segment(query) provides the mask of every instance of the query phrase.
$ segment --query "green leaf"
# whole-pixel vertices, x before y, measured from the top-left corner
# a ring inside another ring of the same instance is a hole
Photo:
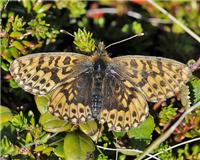
[[[72,132],[66,135],[64,141],[64,147],[65,159],[68,160],[85,160],[91,158],[89,159],[94,159],[94,155],[95,147],[92,141],[89,137],[84,134],[80,132],[74,131],[76,132]]]
[[[136,139],[151,139],[151,135],[154,129],[155,125],[153,117],[150,114],[147,119],[137,128],[134,128],[130,130],[127,134],[128,134],[129,138],[133,138],[134,137]]]
[[[1,60],[0,62],[1,64],[1,68],[5,71],[9,71],[9,65]]]
[[[10,80],[9,83],[10,87],[15,88],[19,88],[18,84],[16,84],[18,83],[13,80]]]
[[[18,49],[18,50],[23,51],[25,50],[25,48],[22,44],[22,43],[18,41],[14,41],[13,40],[12,45]]]
[[[79,128],[87,135],[91,137],[89,138],[92,138],[95,142],[98,138],[98,127],[96,121],[92,120],[93,121],[89,121],[86,123],[81,123],[79,124]]]
[[[0,116],[1,120],[0,118],[0,124],[7,122],[12,120],[13,116],[10,109],[6,107],[2,106],[0,106]]]
[[[135,21],[135,22],[132,23],[132,29],[136,34],[139,33],[143,32],[143,28],[142,28],[141,24]]]
[[[61,143],[55,148],[54,152],[56,156],[57,155],[59,157],[64,158],[65,157],[64,152],[64,147],[63,143]]]
[[[15,31],[11,32],[10,36],[11,38],[15,38],[20,39],[21,36],[22,38],[22,33],[20,32]]]
[[[113,131],[113,135],[118,138],[124,137],[123,136],[127,133],[125,132],[117,132]]]
[[[52,5],[53,4],[46,4],[44,5],[36,11],[38,12],[36,13],[41,13],[46,11],[50,9]]]
[[[31,5],[31,1],[27,0],[22,0],[23,5],[26,9],[27,7],[27,12],[30,13],[32,6]]]
[[[47,112],[48,111],[47,107],[49,99],[49,96],[43,96],[35,95],[34,98],[38,109],[41,114],[43,114]]]
[[[44,130],[48,132],[53,132],[53,133],[57,132],[61,132],[68,131],[71,129],[72,125],[71,123],[67,123],[63,120],[60,120],[56,117],[47,112],[45,113],[40,116],[40,120],[39,121],[41,125],[42,125]]]

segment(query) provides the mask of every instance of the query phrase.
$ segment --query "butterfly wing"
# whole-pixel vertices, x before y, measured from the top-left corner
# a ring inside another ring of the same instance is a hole
[[[135,86],[123,77],[121,77],[118,73],[113,70],[110,70],[110,72],[105,78],[103,88],[104,97],[103,102],[103,108],[100,113],[100,122],[103,123],[107,123],[110,130],[121,131],[128,130],[133,127],[137,127],[141,122],[145,120],[147,115],[148,115],[148,105],[145,98],[143,94],[135,88]]]
[[[75,77],[73,77],[67,80],[65,84],[59,87],[55,90],[53,92],[50,98],[49,105],[48,103],[49,109],[49,111],[56,116],[60,118],[73,123],[73,124],[77,124],[80,122],[85,122],[91,119],[92,117],[91,109],[90,108],[91,104],[90,100],[91,100],[90,94],[91,96],[91,90],[92,78],[90,73],[84,72]]]
[[[66,53],[62,52],[58,53],[42,53],[34,54],[22,57],[19,58],[13,61],[10,66],[10,70],[11,74],[17,83],[26,91],[31,93],[35,95],[44,95],[51,92],[52,91],[59,86],[65,83],[66,80],[72,77],[76,77],[79,74],[85,70],[87,70],[88,66],[90,66],[90,61],[88,60],[88,56],[83,55],[75,53],[67,52]]]
[[[153,102],[157,102],[165,100],[168,98],[175,96],[176,93],[180,91],[181,87],[188,82],[190,77],[191,77],[191,72],[187,66],[177,61],[165,58],[156,57],[134,56],[122,56],[113,59],[113,63],[112,65],[119,74],[124,77],[132,83],[139,90],[143,93],[148,101]]]

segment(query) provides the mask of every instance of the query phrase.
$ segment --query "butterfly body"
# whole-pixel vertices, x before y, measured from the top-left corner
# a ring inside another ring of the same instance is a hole
[[[123,56],[114,58],[110,58],[107,53],[103,43],[99,43],[97,49],[92,56],[80,55],[82,54],[68,52],[48,53],[42,53],[30,55],[16,59],[10,66],[10,71],[13,77],[23,89],[35,95],[44,95],[51,94],[48,104],[48,108],[49,112],[60,118],[75,124],[82,122],[86,122],[94,118],[99,120],[100,124],[106,122],[110,130],[121,131],[128,130],[133,127],[137,127],[140,123],[144,121],[148,115],[149,109],[147,102],[156,102],[163,101],[174,96],[180,91],[182,86],[186,84],[191,76],[191,72],[187,66],[174,60],[159,57],[141,56]]]

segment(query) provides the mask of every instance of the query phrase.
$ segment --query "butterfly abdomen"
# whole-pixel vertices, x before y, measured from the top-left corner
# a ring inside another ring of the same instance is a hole
[[[96,59],[94,63],[93,70],[93,76],[92,93],[91,108],[93,116],[94,117],[96,118],[98,115],[102,106],[102,98],[103,96],[102,91],[102,87],[104,76],[105,78],[106,63],[103,59],[99,58],[100,59]]]

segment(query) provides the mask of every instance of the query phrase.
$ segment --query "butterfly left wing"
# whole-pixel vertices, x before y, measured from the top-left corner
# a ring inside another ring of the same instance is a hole
[[[92,115],[90,107],[91,105],[91,96],[90,98],[91,92],[91,83],[92,79],[91,74],[87,73],[88,72],[84,72],[75,77],[73,77],[67,80],[65,84],[62,85],[53,91],[50,98],[48,106],[48,110],[53,114],[61,119],[63,119],[66,121],[72,122],[73,124],[77,124],[81,122],[86,122],[92,118]]]
[[[10,66],[10,70],[11,74],[15,80],[19,85],[22,88],[26,91],[31,93],[35,95],[44,95],[49,93],[55,89],[59,86],[65,83],[65,81],[71,77],[75,77],[76,76],[80,73],[88,69],[90,62],[88,59],[88,56],[83,55],[75,53],[67,52],[53,52],[51,53],[40,53],[24,56],[14,60],[11,64]]]
[[[103,86],[103,96],[104,94],[103,103],[103,107],[100,113],[100,123],[107,123],[110,130],[121,131],[126,131],[133,127],[137,127],[139,124],[145,120],[148,114],[148,105],[146,100],[143,94],[135,88],[135,86],[127,80],[122,77],[116,72],[114,70],[110,70],[106,77],[105,78]]]

